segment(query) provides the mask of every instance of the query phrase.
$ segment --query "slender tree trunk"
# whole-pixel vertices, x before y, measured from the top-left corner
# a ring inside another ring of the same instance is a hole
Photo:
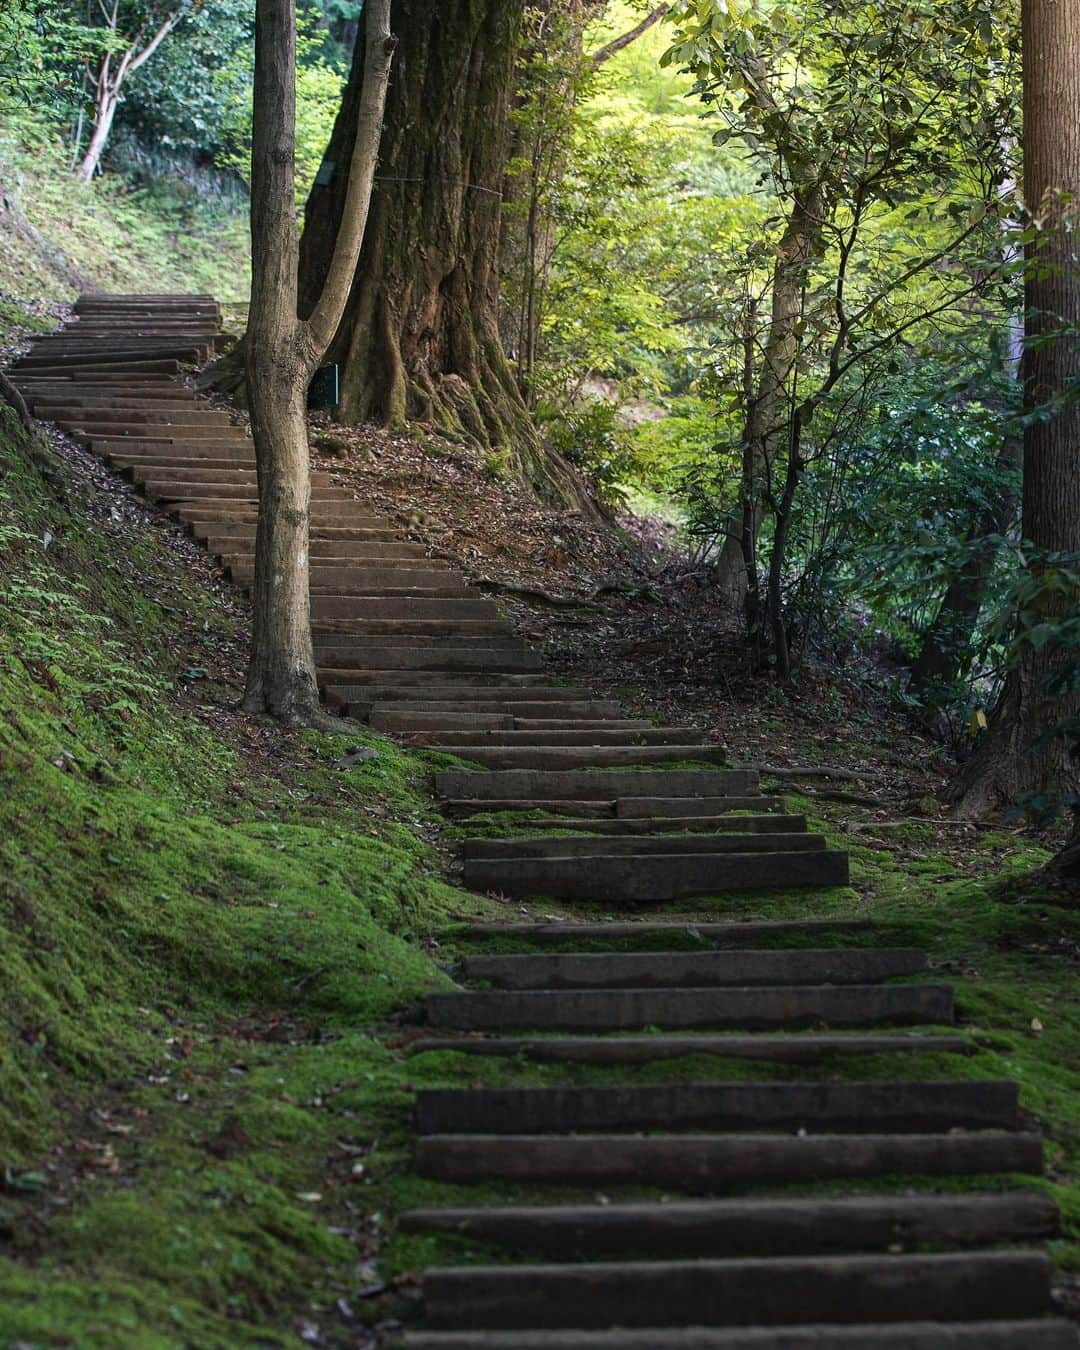
[[[738,506],[729,519],[717,566],[717,586],[724,601],[733,609],[745,613],[750,586],[746,560],[755,557],[762,516],[761,496],[778,451],[782,450],[788,435],[792,405],[789,384],[799,348],[798,326],[802,315],[802,298],[809,268],[822,246],[821,193],[813,183],[795,201],[778,249],[773,279],[771,309],[762,362],[754,394],[747,407],[742,440],[744,451]]]
[[[294,193],[296,24],[293,0],[257,0],[252,148],[252,290],[246,350],[249,403],[256,454],[259,501],[253,605],[253,638],[243,707],[296,725],[322,722],[311,631],[309,590],[310,466],[305,396],[312,376],[339,324],[365,230],[393,43],[388,30],[389,0],[368,0],[365,7],[367,92],[357,109],[357,127],[351,165],[351,185],[322,284],[307,320],[298,319],[298,235]]]
[[[84,183],[90,183],[98,170],[105,147],[110,135],[118,104],[118,93],[107,86],[98,90],[92,133],[85,153],[82,158],[76,173],[77,180]]]
[[[1080,377],[1080,345],[1074,333],[1080,322],[1080,270],[1075,243],[1080,169],[1080,9],[1056,0],[1023,0],[1024,97],[1024,191],[1027,208],[1039,224],[1038,237],[1029,250],[1025,300],[1028,339],[1024,359],[1025,399],[1028,409],[1053,408],[1053,416],[1032,419],[1024,432],[1023,539],[1036,569],[1044,554],[1080,552],[1080,403],[1073,392]],[[1075,709],[1075,701],[1049,696],[1046,685],[1062,656],[1047,648],[1027,649],[1006,680],[1002,696],[977,749],[952,786],[950,795],[964,814],[978,814],[1006,806],[1028,792],[1055,799],[1080,792],[1080,765],[1054,729]],[[1075,595],[1050,604],[1045,617],[1051,620],[1079,601]]]
[[[390,87],[381,162],[368,232],[343,323],[330,353],[342,366],[340,418],[348,422],[370,420],[401,428],[410,420],[431,424],[496,454],[548,502],[591,512],[596,510],[583,484],[567,463],[540,443],[499,335],[499,254],[503,186],[511,140],[510,109],[525,0],[395,0],[393,15],[402,50]],[[347,166],[355,136],[356,108],[364,93],[364,73],[355,61],[326,158],[326,171],[308,199],[301,251],[301,313],[319,290],[348,184]]]

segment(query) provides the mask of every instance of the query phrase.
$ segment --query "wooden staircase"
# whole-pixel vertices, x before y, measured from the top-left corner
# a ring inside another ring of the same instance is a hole
[[[1042,1139],[1021,1123],[1014,1083],[912,1075],[920,1057],[964,1056],[968,1042],[953,1031],[952,989],[930,978],[922,951],[873,945],[869,925],[852,920],[693,924],[672,920],[478,925],[456,935],[458,992],[430,996],[416,1056],[451,1053],[505,1061],[506,1085],[418,1093],[416,1171],[454,1186],[496,1181],[529,1191],[527,1203],[426,1208],[400,1216],[406,1230],[465,1238],[506,1259],[426,1271],[426,1329],[404,1333],[410,1350],[950,1350],[1078,1350],[1076,1328],[1050,1316],[1051,1264],[1039,1244],[1058,1228],[1054,1203],[1016,1181],[1042,1171]],[[318,673],[328,704],[407,744],[453,753],[468,765],[435,775],[445,815],[463,827],[463,884],[475,890],[597,904],[607,913],[725,893],[846,884],[847,856],[761,795],[756,771],[737,767],[695,727],[655,727],[588,691],[550,679],[540,657],[452,567],[365,508],[332,474],[313,474],[311,595]],[[210,295],[85,296],[68,327],[38,341],[9,373],[35,413],[90,448],[188,527],[242,587],[252,580],[257,500],[253,445],[244,429],[191,391],[181,368],[207,359],[218,337],[220,311]],[[530,1063],[564,1066],[567,1082],[543,1088],[514,1086],[515,1071]],[[858,1077],[869,1056],[897,1064],[896,1077]],[[667,1063],[671,1078],[636,1080],[633,1071]],[[986,1190],[957,1189],[959,1178],[985,1178]],[[581,1086],[579,1065],[607,1076]]]

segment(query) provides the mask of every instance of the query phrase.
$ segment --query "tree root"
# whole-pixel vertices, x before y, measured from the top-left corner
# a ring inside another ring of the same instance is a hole
[[[33,420],[26,403],[21,394],[4,373],[0,371],[0,395],[4,400],[15,412],[24,430],[30,430],[33,425]]]

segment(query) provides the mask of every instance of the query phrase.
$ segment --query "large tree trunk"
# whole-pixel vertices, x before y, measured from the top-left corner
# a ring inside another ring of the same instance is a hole
[[[394,0],[393,25],[401,44],[388,98],[382,151],[367,236],[346,313],[330,355],[342,365],[340,418],[348,422],[371,420],[399,428],[411,420],[429,423],[492,451],[551,503],[591,511],[596,508],[571,466],[541,445],[500,340],[498,288],[502,192],[510,146],[513,82],[525,0]],[[319,291],[348,185],[347,169],[364,81],[360,62],[355,60],[321,176],[308,199],[301,251],[301,314]]]
[[[246,710],[267,713],[293,725],[321,723],[310,617],[309,581],[310,465],[306,411],[307,387],[340,322],[364,233],[393,44],[387,26],[390,0],[367,0],[368,37],[362,57],[367,71],[367,90],[357,110],[349,189],[318,291],[305,321],[298,318],[298,237],[294,188],[296,24],[293,0],[257,0],[252,151],[251,218],[253,279],[246,349],[248,394],[256,456],[259,503],[253,607],[253,634],[244,701]]]
[[[1074,241],[1080,172],[1080,10],[1057,0],[1023,0],[1024,83],[1024,192],[1028,209],[1039,221],[1038,239],[1030,248],[1026,283],[1027,347],[1024,360],[1026,406],[1053,411],[1051,416],[1030,419],[1024,440],[1023,535],[1036,570],[1043,554],[1080,552],[1080,401],[1066,396],[1080,379],[1080,344],[1074,334],[1080,319],[1080,274]],[[1052,733],[1076,706],[1047,692],[1047,683],[1064,657],[1047,645],[1039,649],[1025,645],[1017,666],[1008,675],[1002,697],[977,750],[954,784],[951,794],[964,815],[991,811],[1029,793],[1055,800],[1080,792],[1080,767],[1066,740]],[[1078,601],[1075,595],[1050,604],[1045,617],[1052,620]]]

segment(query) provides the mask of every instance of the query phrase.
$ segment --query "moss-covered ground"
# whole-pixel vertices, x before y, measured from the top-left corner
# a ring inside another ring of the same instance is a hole
[[[616,1072],[446,1054],[408,1055],[417,1005],[464,947],[463,917],[570,915],[559,905],[501,906],[447,886],[428,778],[435,757],[406,754],[359,728],[336,736],[286,733],[236,712],[246,612],[193,546],[75,452],[63,459],[4,421],[0,452],[0,1346],[205,1347],[366,1344],[364,1326],[414,1316],[417,1272],[432,1261],[506,1258],[455,1238],[398,1234],[394,1216],[409,1204],[538,1196],[527,1188],[444,1186],[412,1175],[410,1107],[415,1090],[426,1086],[806,1075],[810,1072],[700,1056]],[[814,1074],[1013,1077],[1048,1134],[1045,1186],[1061,1202],[1067,1233],[1054,1249],[1066,1283],[1080,1268],[1080,1008],[1076,980],[1078,913],[1026,882],[1045,854],[1032,839],[1010,831],[958,837],[918,823],[879,837],[848,833],[860,810],[790,795],[790,807],[853,852],[853,886],[837,892],[696,901],[680,912],[691,918],[859,915],[879,921],[874,941],[923,944],[955,991],[973,1054],[825,1062]],[[361,765],[343,752],[360,744],[378,752]]]

